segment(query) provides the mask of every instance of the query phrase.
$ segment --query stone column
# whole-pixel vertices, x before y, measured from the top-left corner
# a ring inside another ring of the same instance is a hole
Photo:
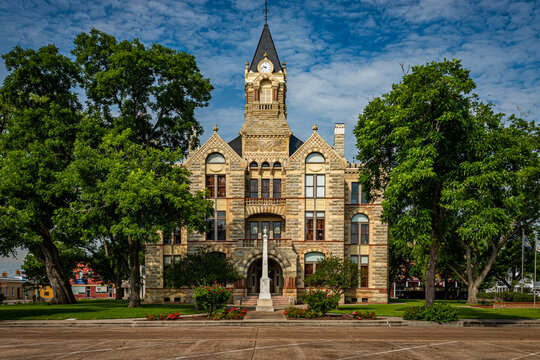
[[[260,280],[260,292],[259,297],[257,303],[256,311],[274,312],[273,301],[269,290],[270,288],[270,279],[268,276],[268,237],[267,233],[268,229],[264,227],[263,232],[263,247],[262,270],[262,276]]]

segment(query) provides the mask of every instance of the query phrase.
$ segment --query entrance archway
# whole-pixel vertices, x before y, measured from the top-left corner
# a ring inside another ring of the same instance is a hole
[[[248,295],[254,295],[259,294],[260,290],[260,279],[262,275],[262,258],[258,258],[252,263],[248,269],[248,273],[246,281],[246,284]],[[277,262],[269,257],[268,262],[268,275],[270,279],[270,293],[274,295],[283,295],[283,273],[281,268]]]

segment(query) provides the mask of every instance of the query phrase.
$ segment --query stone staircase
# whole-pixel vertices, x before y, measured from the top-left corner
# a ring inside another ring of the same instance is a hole
[[[272,295],[272,297],[274,309],[285,309],[285,308],[290,306],[289,304],[289,300],[283,296],[281,295]],[[254,308],[258,305],[257,304],[258,295],[249,295],[245,297],[242,300],[241,306],[247,307],[250,308]]]

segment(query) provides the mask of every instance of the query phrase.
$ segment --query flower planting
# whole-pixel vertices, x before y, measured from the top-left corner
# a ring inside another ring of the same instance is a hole
[[[221,320],[242,320],[245,316],[247,314],[247,310],[244,308],[234,307],[229,309],[225,308],[217,310],[213,315],[204,314],[198,315],[182,316],[180,312],[175,312],[159,314],[145,314],[145,318],[149,321],[155,321],[178,320]]]
[[[318,289],[310,290],[301,295],[303,302],[307,304],[309,308],[321,314],[326,314],[329,310],[336,309],[338,305],[340,297],[341,297],[340,293],[327,290]]]
[[[355,311],[347,315],[356,320],[371,320],[376,319],[376,313],[374,312],[366,312],[364,313],[359,311]]]
[[[225,308],[220,310],[216,312],[212,318],[214,320],[242,320],[245,316],[247,314],[247,310],[244,308],[241,308],[233,307],[229,309]]]
[[[302,309],[293,307],[289,307],[284,310],[284,314],[287,318],[292,319],[312,318],[316,318],[322,315],[318,312],[312,309],[308,308],[306,309]]]
[[[231,294],[231,291],[219,284],[215,283],[211,286],[200,286],[194,288],[194,295],[195,305],[197,309],[203,310],[213,316],[218,310],[223,308],[228,302]]]

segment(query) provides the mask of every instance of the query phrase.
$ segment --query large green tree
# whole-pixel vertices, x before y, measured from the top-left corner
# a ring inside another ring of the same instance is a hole
[[[66,57],[60,54],[55,46],[49,45],[36,50],[27,50],[17,47],[3,56],[8,73],[0,90],[1,111],[0,157],[0,254],[7,255],[18,247],[27,248],[44,267],[54,293],[53,303],[75,303],[67,275],[60,261],[57,243],[70,244],[74,241],[58,228],[56,216],[59,210],[66,208],[74,198],[73,189],[70,184],[60,181],[66,169],[73,159],[74,141],[81,118],[79,113],[80,107],[73,89],[78,76],[77,67]]]
[[[469,145],[467,135],[476,122],[470,111],[472,103],[470,92],[476,86],[469,76],[469,71],[463,68],[458,60],[427,63],[422,66],[414,66],[411,73],[405,75],[400,84],[394,84],[390,92],[372,100],[365,108],[354,131],[356,136],[359,153],[357,157],[363,164],[359,178],[369,202],[376,194],[383,193],[383,218],[389,225],[391,237],[398,247],[411,247],[416,263],[424,265],[425,271],[426,306],[430,306],[434,303],[436,267],[440,247],[447,241],[452,222],[447,216],[447,211],[441,202],[442,192],[455,180],[455,173],[463,159],[463,148]]]
[[[199,71],[192,55],[154,44],[147,48],[137,40],[118,42],[114,37],[93,29],[89,34],[83,33],[75,37],[75,47],[72,52],[82,70],[82,84],[88,99],[88,128],[97,128],[82,136],[77,146],[76,163],[73,167],[74,180],[82,190],[78,201],[73,207],[72,215],[86,222],[90,216],[98,223],[93,234],[124,242],[129,254],[131,295],[129,306],[139,306],[140,270],[139,256],[145,242],[158,240],[158,230],[169,233],[179,226],[185,226],[191,231],[204,231],[206,224],[205,219],[211,215],[212,205],[206,200],[203,192],[190,193],[187,170],[177,165],[189,148],[195,146],[202,129],[194,116],[195,108],[207,105],[212,87]]]
[[[468,287],[468,303],[475,303],[478,290],[495,263],[502,250],[506,253],[512,248],[511,239],[520,238],[522,231],[530,228],[540,217],[540,178],[539,137],[538,128],[534,122],[527,122],[512,116],[504,122],[502,114],[494,114],[488,105],[476,104],[474,115],[477,122],[468,135],[467,159],[461,162],[456,174],[456,180],[443,191],[443,200],[446,207],[455,219],[455,242],[464,252],[465,262],[452,261],[448,264],[464,281]]]

